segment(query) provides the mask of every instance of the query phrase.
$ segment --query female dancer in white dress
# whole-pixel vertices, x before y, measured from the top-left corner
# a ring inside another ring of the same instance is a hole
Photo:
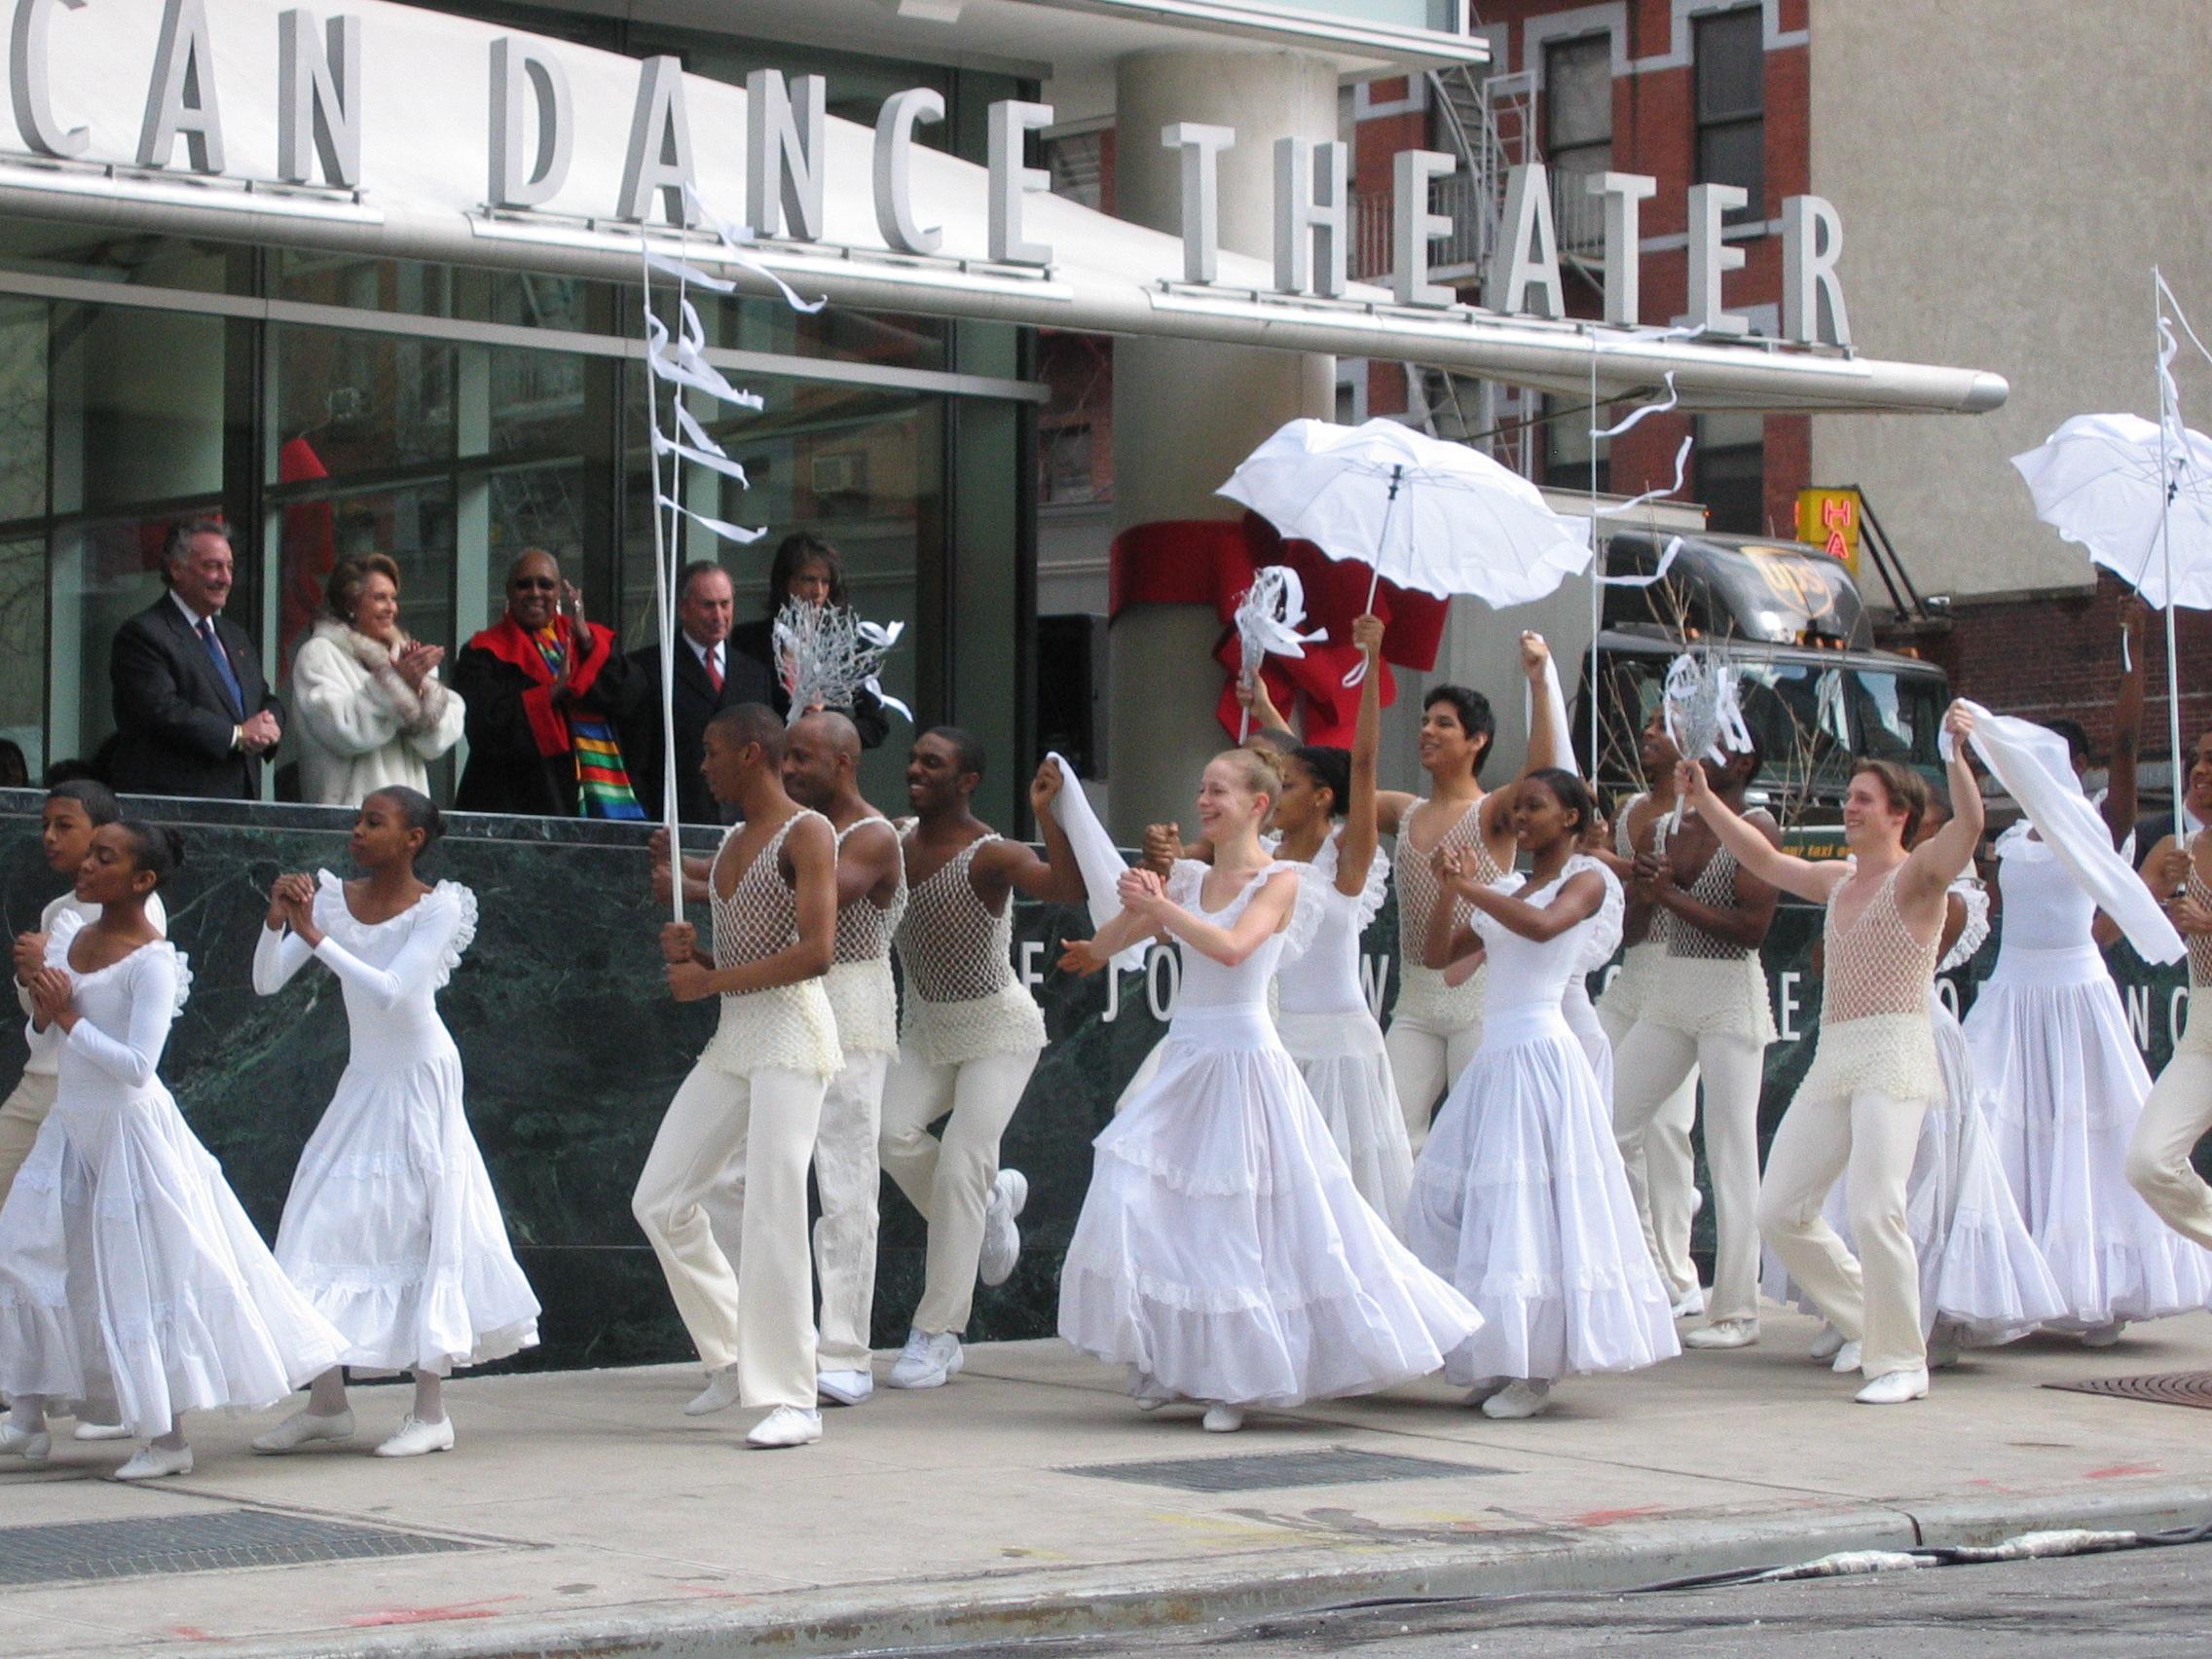
[[[1962,1346],[1990,1346],[2016,1340],[2063,1313],[2059,1290],[2024,1224],[1999,1162],[1963,1029],[1933,978],[1928,1003],[1942,1094],[1929,1106],[1906,1190],[1907,1223],[1918,1262],[1921,1313],[1931,1370],[1953,1364]],[[1989,899],[1979,879],[1964,874],[1950,885],[1935,973],[1938,977],[1970,964],[1989,934]],[[1817,1311],[1770,1252],[1762,1287],[1772,1299]],[[1848,1246],[1851,1238],[1847,1181],[1838,1181],[1824,1206],[1825,1219]],[[1949,820],[1948,804],[1934,794],[1915,844],[1926,840]],[[1815,1359],[1832,1359],[1845,1343],[1841,1333],[1826,1325],[1810,1353]]]
[[[1157,1079],[1095,1139],[1092,1178],[1062,1267],[1059,1333],[1079,1349],[1132,1368],[1134,1396],[1147,1409],[1178,1399],[1208,1403],[1202,1426],[1219,1433],[1241,1427],[1246,1408],[1371,1392],[1428,1374],[1481,1323],[1467,1302],[1418,1263],[1360,1196],[1267,1011],[1267,989],[1297,909],[1298,868],[1264,854],[1257,832],[1281,786],[1270,761],[1240,749],[1216,757],[1205,769],[1198,814],[1215,853],[1213,866],[1179,862],[1165,889],[1151,871],[1131,870],[1121,885],[1124,910],[1088,941],[1069,941],[1063,965],[1088,972],[1148,934],[1165,935],[1181,944],[1184,976]]]
[[[455,1429],[442,1405],[442,1380],[451,1370],[504,1357],[535,1344],[539,1306],[514,1259],[484,1163],[465,1118],[461,1058],[434,1001],[474,937],[477,904],[470,890],[451,881],[426,886],[414,866],[442,830],[436,806],[416,791],[394,786],[366,796],[351,833],[351,852],[365,877],[346,883],[327,873],[278,877],[254,959],[254,990],[273,996],[312,959],[320,959],[342,981],[352,1049],[333,1098],[303,1152],[279,1227],[276,1254],[287,1273],[347,1338],[341,1364],[373,1373],[414,1372],[414,1408],[375,1455],[394,1458],[453,1449]],[[283,1454],[315,1441],[349,1441],[355,1430],[340,1365],[315,1377],[307,1407],[253,1442],[257,1452]]]
[[[1354,641],[1366,654],[1370,670],[1362,690],[1352,752],[1314,746],[1300,747],[1282,761],[1283,784],[1271,820],[1279,836],[1274,857],[1308,866],[1299,885],[1299,904],[1321,910],[1303,951],[1283,956],[1274,984],[1277,1030],[1309,1088],[1358,1192],[1397,1231],[1412,1174],[1412,1157],[1382,1034],[1362,988],[1360,940],[1385,897],[1389,866],[1380,848],[1375,783],[1380,732],[1379,656],[1382,623],[1364,615],[1353,623]]]
[[[1512,812],[1517,842],[1533,866],[1516,892],[1483,882],[1464,853],[1439,856],[1439,887],[1470,906],[1488,960],[1481,1048],[1454,1085],[1417,1163],[1405,1233],[1418,1257],[1465,1292],[1483,1316],[1483,1328],[1448,1358],[1448,1374],[1490,1418],[1530,1418],[1548,1408],[1552,1382],[1566,1375],[1641,1368],[1678,1353],[1669,1296],[1645,1246],[1598,1078],[1561,1011],[1565,983],[1583,963],[1587,930],[1605,900],[1602,866],[1576,848],[1596,810],[1586,788],[1571,772],[1546,768],[1524,777]]]
[[[2212,1255],[2168,1231],[2126,1181],[2127,1152],[2152,1084],[2094,933],[2100,922],[2094,901],[2073,881],[2054,851],[2023,820],[1997,840],[2001,922],[1999,958],[1963,1023],[2009,1185],[2065,1301],[2063,1326],[2095,1346],[2117,1342],[2126,1322],[2201,1309],[2212,1296]],[[2134,790],[2118,765],[2103,810],[2116,846],[2123,847],[2132,830]]]
[[[335,1361],[343,1340],[284,1276],[226,1183],[218,1162],[194,1136],[155,1070],[191,980],[182,955],[155,932],[146,902],[182,860],[181,837],[166,829],[124,821],[97,829],[77,881],[77,897],[102,907],[96,920],[60,913],[47,940],[46,965],[33,981],[34,1026],[63,1032],[55,1103],[0,1214],[0,1389],[12,1402],[0,1452],[38,1462],[50,1455],[46,1401],[116,1400],[124,1425],[152,1439],[116,1472],[124,1480],[189,1474],[194,1464],[181,1420],[190,1410],[266,1408]]]

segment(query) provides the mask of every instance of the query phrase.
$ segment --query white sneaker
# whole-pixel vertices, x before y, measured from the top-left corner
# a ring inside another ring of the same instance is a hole
[[[425,1422],[411,1414],[404,1418],[399,1429],[374,1449],[374,1455],[381,1457],[406,1457],[453,1450],[455,1443],[454,1429],[450,1418],[434,1422]]]
[[[1238,1431],[1244,1426],[1245,1415],[1241,1408],[1225,1403],[1216,1402],[1208,1406],[1201,1420],[1201,1428],[1208,1433],[1226,1433]]]
[[[0,1456],[19,1456],[27,1463],[45,1462],[51,1455],[52,1433],[46,1429],[31,1431],[21,1429],[12,1422],[0,1422]]]
[[[355,1432],[355,1420],[350,1410],[329,1416],[319,1416],[303,1409],[282,1420],[276,1427],[253,1439],[251,1445],[254,1452],[271,1455],[287,1454],[307,1444],[321,1441],[341,1442],[351,1439]]]
[[[194,1466],[193,1453],[188,1446],[171,1449],[160,1448],[149,1442],[114,1472],[113,1478],[122,1481],[136,1481],[190,1474]]]
[[[941,1386],[960,1372],[964,1363],[964,1355],[958,1333],[926,1333],[915,1330],[910,1332],[906,1346],[894,1365],[887,1380],[890,1386],[903,1389],[921,1389]]]
[[[1814,1361],[1825,1362],[1833,1360],[1844,1345],[1845,1340],[1840,1332],[1831,1325],[1824,1324],[1808,1351],[1808,1357]]]
[[[1485,1401],[1481,1408],[1484,1415],[1494,1419],[1517,1419],[1532,1418],[1549,1409],[1550,1382],[1546,1380],[1514,1380],[1497,1393]]]
[[[1480,1380],[1473,1384],[1464,1395],[1464,1404],[1470,1407],[1480,1407],[1494,1396],[1504,1391],[1514,1380],[1504,1377],[1493,1377]]]
[[[1875,1405],[1899,1404],[1926,1398],[1930,1390],[1930,1375],[1925,1366],[1886,1373],[1870,1382],[1855,1395],[1857,1403]]]
[[[1673,1317],[1677,1319],[1702,1316],[1706,1310],[1707,1299],[1705,1289],[1700,1286],[1693,1286],[1682,1294],[1675,1303],[1672,1309]]]
[[[130,1430],[123,1424],[80,1421],[74,1432],[73,1438],[82,1442],[111,1441],[130,1438]]]
[[[690,1417],[702,1417],[740,1403],[741,1393],[735,1366],[731,1366],[709,1374],[708,1386],[682,1407],[683,1414]]]
[[[820,1410],[784,1405],[776,1407],[747,1434],[747,1444],[756,1449],[786,1449],[818,1442],[823,1433]]]
[[[1839,1375],[1854,1373],[1862,1370],[1862,1343],[1857,1340],[1850,1340],[1843,1343],[1837,1350],[1831,1363],[1831,1371]]]
[[[819,1373],[817,1379],[818,1400],[840,1406],[856,1406],[868,1400],[872,1395],[874,1383],[871,1370],[843,1370]]]
[[[1019,1261],[1021,1242],[1016,1220],[1025,1207],[1028,1191],[1027,1179],[1019,1170],[1002,1169],[995,1179],[986,1209],[983,1238],[978,1261],[978,1279],[986,1288],[1001,1285],[1009,1278]]]
[[[1680,1340],[1684,1347],[1709,1350],[1740,1348],[1755,1345],[1758,1340],[1758,1322],[1754,1319],[1727,1319],[1687,1331]]]

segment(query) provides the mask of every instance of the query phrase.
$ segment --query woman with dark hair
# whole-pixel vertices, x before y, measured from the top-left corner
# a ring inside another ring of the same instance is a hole
[[[373,790],[395,785],[422,792],[427,788],[427,762],[449,752],[463,732],[463,701],[437,679],[444,648],[412,641],[397,624],[401,571],[389,556],[375,553],[340,560],[326,584],[325,614],[317,618],[292,663],[292,690],[302,798],[313,804],[355,806]]]
[[[394,787],[368,795],[352,830],[351,852],[364,875],[346,883],[327,872],[278,876],[254,958],[254,989],[273,996],[313,956],[342,981],[352,1051],[334,1096],[301,1157],[278,1231],[277,1262],[345,1338],[339,1362],[371,1372],[415,1374],[414,1409],[375,1453],[391,1458],[452,1449],[455,1433],[442,1406],[442,1379],[451,1369],[503,1358],[536,1342],[537,1302],[516,1264],[483,1161],[466,1122],[460,1056],[434,1003],[474,936],[477,903],[469,889],[452,881],[425,884],[415,867],[442,830],[438,808],[417,791]],[[354,1428],[339,1363],[313,1378],[309,1405],[253,1443],[263,1453],[286,1453],[311,1442],[348,1440]]]
[[[790,717],[789,699],[777,667],[773,639],[774,619],[788,602],[796,600],[815,606],[850,607],[842,557],[832,543],[806,531],[785,536],[772,558],[764,617],[733,627],[728,638],[728,650],[761,664],[774,687],[773,704],[777,713]],[[864,690],[857,694],[852,709],[840,711],[852,719],[866,749],[879,748],[889,733],[889,719],[877,697]]]
[[[96,829],[77,876],[77,897],[101,908],[93,921],[73,912],[57,916],[35,979],[33,1027],[61,1032],[57,1099],[0,1215],[0,1389],[12,1406],[0,1432],[0,1453],[42,1463],[51,1454],[47,1403],[113,1398],[125,1427],[152,1439],[115,1472],[124,1481],[190,1474],[194,1463],[181,1424],[187,1411],[263,1409],[336,1361],[341,1338],[279,1271],[211,1157],[193,1134],[156,1069],[191,981],[184,957],[158,933],[147,903],[183,861],[183,836],[163,827],[122,821]]]
[[[1491,875],[1478,848],[1440,844],[1433,853],[1438,906],[1430,918],[1429,958],[1461,957],[1479,942],[1487,956],[1480,1048],[1451,1088],[1416,1163],[1405,1235],[1417,1256],[1465,1293],[1484,1316],[1482,1328],[1447,1360],[1447,1374],[1489,1418],[1522,1419],[1548,1409],[1553,1381],[1579,1373],[1637,1369],[1678,1354],[1670,1296],[1649,1256],[1613,1132],[1611,1113],[1588,1055],[1561,1010],[1567,977],[1583,971],[1586,940],[1607,899],[1604,869],[1579,848],[1596,815],[1589,790],[1575,774],[1549,766],[1523,775],[1510,815],[1518,848],[1532,864],[1518,887]],[[1472,923],[1454,926],[1447,904],[1466,904]]]

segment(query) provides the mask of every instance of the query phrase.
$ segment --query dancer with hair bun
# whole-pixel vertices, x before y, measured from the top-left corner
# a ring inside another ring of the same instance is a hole
[[[125,1427],[151,1440],[115,1472],[128,1481],[190,1474],[194,1460],[181,1424],[191,1410],[260,1410],[335,1363],[344,1340],[285,1277],[231,1191],[216,1161],[194,1136],[156,1069],[191,981],[184,957],[154,929],[147,902],[183,862],[183,837],[163,827],[122,820],[96,829],[77,879],[77,898],[100,907],[93,921],[72,911],[56,916],[32,988],[34,1029],[62,1032],[55,1102],[0,1213],[0,1387],[12,1404],[0,1433],[0,1453],[39,1463],[51,1456],[47,1404],[112,1398]]]
[[[1546,767],[1526,775],[1515,793],[1512,821],[1518,847],[1532,860],[1530,874],[1513,889],[1489,879],[1472,852],[1439,847],[1435,858],[1439,893],[1470,906],[1472,924],[1456,930],[1455,956],[1481,944],[1488,957],[1481,1047],[1453,1087],[1416,1166],[1405,1235],[1421,1261],[1461,1289],[1483,1316],[1482,1328],[1448,1359],[1447,1374],[1489,1418],[1524,1419],[1549,1409],[1553,1382],[1576,1373],[1637,1369],[1677,1354],[1670,1298],[1647,1250],[1613,1135],[1612,1117],[1586,1051],[1562,1013],[1568,977],[1584,972],[1586,941],[1607,899],[1604,867],[1578,848],[1596,813],[1588,789],[1572,772]]]
[[[1150,870],[1130,870],[1120,885],[1124,910],[1088,941],[1069,941],[1062,965],[1087,972],[1149,935],[1175,940],[1184,961],[1180,994],[1157,1076],[1096,1139],[1091,1181],[1062,1267],[1059,1333],[1077,1348],[1131,1369],[1134,1398],[1147,1411],[1180,1400],[1205,1405],[1202,1427],[1218,1433],[1241,1428],[1247,1409],[1375,1391],[1432,1372],[1480,1323],[1467,1302],[1415,1260],[1359,1193],[1267,1010],[1267,987],[1283,954],[1306,946],[1323,909],[1299,903],[1300,866],[1271,858],[1258,834],[1283,786],[1274,760],[1242,748],[1218,755],[1204,770],[1197,811],[1214,863],[1179,862],[1164,886]]]
[[[253,1442],[256,1452],[280,1455],[316,1442],[348,1442],[355,1432],[342,1367],[382,1374],[413,1371],[413,1408],[375,1455],[393,1458],[452,1450],[456,1438],[441,1394],[449,1371],[502,1358],[535,1343],[539,1305],[515,1261],[493,1188],[465,1116],[461,1057],[436,1010],[436,998],[473,939],[478,911],[470,889],[454,882],[424,883],[416,866],[443,830],[438,809],[419,791],[394,785],[368,794],[358,811],[350,846],[362,877],[345,883],[328,872],[278,876],[252,965],[255,991],[274,996],[312,959],[319,959],[342,982],[351,1049],[335,1093],[302,1154],[278,1230],[277,1263],[347,1339],[341,1361],[314,1378],[307,1406]]]

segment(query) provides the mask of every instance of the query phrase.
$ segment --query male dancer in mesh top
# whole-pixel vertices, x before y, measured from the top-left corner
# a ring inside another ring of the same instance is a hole
[[[999,1168],[999,1144],[1039,1058],[1046,1035],[1041,1012],[1012,969],[1012,896],[1060,903],[1084,902],[1087,886],[1051,807],[1064,782],[1057,764],[1048,758],[1030,785],[1030,799],[1049,857],[994,833],[971,809],[985,762],[978,742],[965,730],[941,725],[916,738],[907,768],[908,794],[917,818],[903,836],[909,905],[896,938],[904,991],[899,1054],[884,1088],[880,1148],[882,1165],[930,1225],[924,1286],[905,1346],[887,1380],[894,1388],[939,1387],[959,1371],[976,1280],[998,1284],[1011,1274],[1020,1251],[1015,1221],[1026,1199],[1027,1182],[1020,1172]],[[928,1131],[940,1118],[947,1120],[940,1137]]]

